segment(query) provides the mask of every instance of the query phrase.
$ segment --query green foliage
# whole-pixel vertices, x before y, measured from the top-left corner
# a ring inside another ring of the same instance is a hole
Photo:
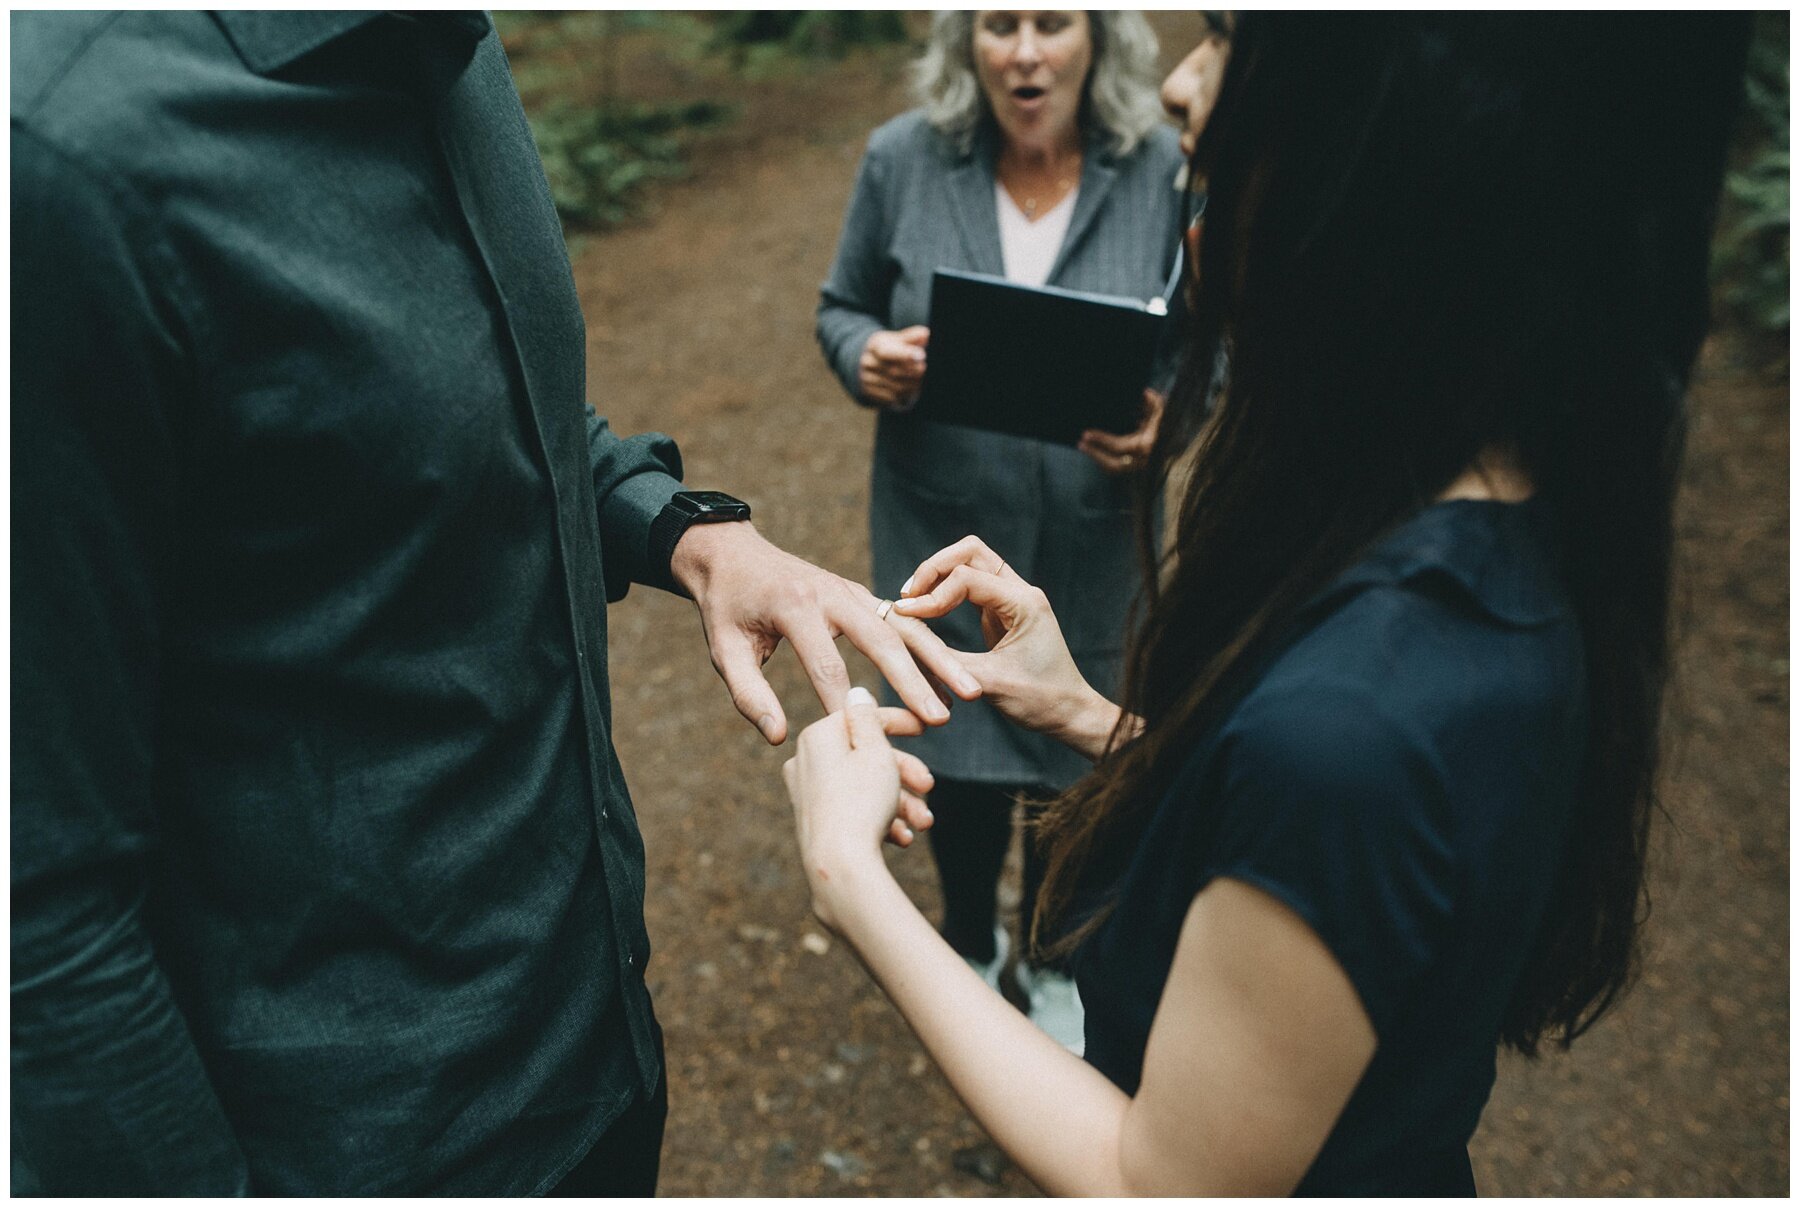
[[[815,11],[759,10],[720,13],[715,25],[715,45],[749,53],[749,58],[774,52],[811,57],[837,57],[851,47],[904,41],[907,36],[901,13],[887,10]]]
[[[596,11],[496,12],[493,19],[508,51],[557,210],[570,228],[600,228],[618,224],[640,213],[651,182],[685,175],[684,151],[689,135],[729,119],[733,107],[709,100],[652,103],[625,97],[631,77],[643,81],[645,59],[674,64],[704,79],[732,69],[751,75],[814,58],[839,55],[854,46],[905,40],[904,20],[898,12],[807,12],[773,11],[706,13],[608,10]]]
[[[684,149],[689,135],[727,120],[732,108],[711,100],[649,102],[621,98],[619,67],[623,41],[630,40],[641,54],[647,38],[657,54],[684,54],[701,43],[706,31],[689,14],[608,10],[494,13],[495,24],[507,48],[557,211],[569,228],[600,228],[620,224],[641,212],[651,182],[685,175]]]
[[[502,42],[509,44],[525,30],[537,19],[535,14],[519,10],[491,10],[490,18]]]
[[[703,100],[676,104],[614,103],[585,108],[566,104],[552,105],[529,119],[558,213],[573,226],[607,226],[621,223],[639,212],[641,188],[651,180],[679,177],[687,171],[682,155],[682,134],[717,124],[729,117],[729,108],[717,102]]]
[[[509,48],[523,40],[564,41],[579,41],[605,35],[616,30],[638,31],[643,30],[680,29],[689,21],[689,14],[662,10],[551,10],[547,11],[495,10],[490,15],[497,31]]]
[[[1758,326],[1770,332],[1785,331],[1789,324],[1789,78],[1787,13],[1767,13],[1758,15],[1746,79],[1746,132],[1734,169],[1726,175],[1727,217],[1719,233],[1714,262],[1726,285],[1726,298]]]

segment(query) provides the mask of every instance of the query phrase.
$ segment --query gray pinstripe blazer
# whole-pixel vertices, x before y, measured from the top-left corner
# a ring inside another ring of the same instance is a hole
[[[876,593],[890,598],[922,559],[970,533],[979,535],[1027,579],[1047,592],[1084,674],[1103,692],[1116,689],[1127,609],[1140,579],[1131,527],[1131,487],[1071,448],[945,425],[884,411],[877,422],[870,525]],[[870,137],[817,314],[817,332],[825,357],[855,400],[858,358],[872,332],[928,322],[931,275],[939,266],[1001,275],[1004,271],[994,191],[997,136],[987,131],[964,156],[913,110],[883,125]],[[1150,298],[1161,293],[1177,245],[1181,197],[1172,185],[1181,159],[1174,131],[1159,126],[1129,156],[1116,157],[1090,142],[1068,231],[1048,283],[1110,295]],[[907,744],[941,776],[1061,788],[1086,770],[1086,761],[1052,741],[1014,729],[983,703],[957,703],[951,723]],[[936,626],[952,646],[983,649],[975,610],[966,607]]]

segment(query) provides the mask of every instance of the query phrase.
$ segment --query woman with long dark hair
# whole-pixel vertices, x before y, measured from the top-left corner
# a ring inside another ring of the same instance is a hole
[[[1245,14],[1192,167],[1208,194],[1190,370],[1209,369],[1221,345],[1231,366],[1221,403],[1203,416],[1204,372],[1179,383],[1154,458],[1160,475],[1188,436],[1199,442],[1169,557],[1150,574],[1121,707],[1099,698],[1074,669],[1043,596],[974,538],[926,561],[894,615],[933,618],[967,601],[979,608],[990,649],[963,659],[989,699],[1016,724],[1057,737],[1098,762],[1052,809],[1041,912],[1071,949],[1088,1020],[1085,1064],[1040,1037],[954,958],[900,891],[878,855],[899,792],[893,760],[867,698],[809,728],[785,771],[818,916],[851,942],[988,1131],[1044,1189],[1059,1193],[1464,1193],[1474,1190],[1466,1147],[1493,1083],[1495,1049],[1570,1043],[1612,1005],[1629,980],[1641,908],[1666,655],[1671,524],[1685,384],[1707,322],[1707,248],[1749,24],[1735,16]]]

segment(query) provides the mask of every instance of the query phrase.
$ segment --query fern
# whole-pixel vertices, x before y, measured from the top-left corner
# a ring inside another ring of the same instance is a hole
[[[1727,217],[1719,233],[1714,262],[1724,283],[1726,299],[1757,326],[1768,332],[1783,332],[1789,327],[1789,78],[1787,13],[1771,13],[1758,16],[1745,81],[1746,131],[1738,165],[1726,176]]]

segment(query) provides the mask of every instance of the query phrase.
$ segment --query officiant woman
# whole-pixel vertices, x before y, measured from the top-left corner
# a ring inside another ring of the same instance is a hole
[[[933,270],[947,268],[993,274],[1017,282],[1147,299],[1161,295],[1178,241],[1181,197],[1174,186],[1181,159],[1175,134],[1159,120],[1155,34],[1135,12],[967,11],[937,13],[914,79],[919,106],[881,126],[870,137],[817,314],[817,334],[827,361],[855,402],[878,412],[871,497],[871,539],[877,595],[898,596],[905,577],[933,552],[972,532],[1048,594],[1085,676],[1098,685],[1116,684],[1129,597],[1137,581],[1130,516],[1132,484],[1154,439],[1161,398],[1147,395],[1143,425],[1126,436],[1091,431],[1078,449],[925,421],[907,413],[930,369],[929,297]],[[944,938],[996,989],[1007,963],[1009,939],[996,925],[996,888],[1012,833],[1014,799],[1051,796],[1085,771],[1084,761],[1059,745],[1004,724],[987,704],[957,702],[952,722],[908,744],[936,773],[931,844],[944,892]],[[1017,976],[1038,1025],[1079,1052],[1082,1023],[1073,985],[1060,971],[1019,965]],[[953,648],[982,648],[974,616],[956,615],[938,626]],[[1028,917],[1042,874],[1042,861],[1027,841],[1023,897]]]

